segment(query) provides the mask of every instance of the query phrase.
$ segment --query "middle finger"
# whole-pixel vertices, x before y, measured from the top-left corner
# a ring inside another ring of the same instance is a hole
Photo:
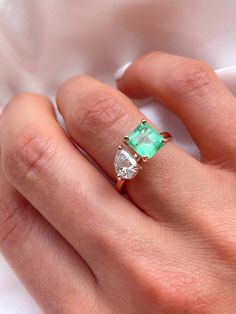
[[[109,263],[113,251],[108,249],[112,246],[117,247],[121,243],[120,236],[126,233],[136,234],[138,229],[142,230],[149,220],[144,214],[136,210],[135,206],[117,194],[109,183],[75,148],[68,140],[55,118],[50,103],[46,97],[29,94],[24,94],[15,97],[1,115],[0,139],[1,147],[1,161],[5,174],[10,182],[63,236],[80,254],[92,269],[97,271],[107,267],[105,260]]]

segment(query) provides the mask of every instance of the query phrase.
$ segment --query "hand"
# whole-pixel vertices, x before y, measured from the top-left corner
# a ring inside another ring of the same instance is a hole
[[[126,191],[130,200],[117,193],[111,183],[97,169],[73,144],[57,122],[50,102],[46,97],[34,94],[24,94],[16,96],[5,109],[0,119],[1,170],[0,179],[0,246],[2,252],[46,313],[61,313],[106,314],[111,313],[134,314],[167,313],[235,313],[236,303],[236,136],[236,101],[233,95],[227,90],[208,66],[200,62],[176,56],[155,52],[142,57],[132,64],[118,83],[120,90],[126,95],[138,98],[150,95],[159,99],[183,121],[201,151],[201,163],[171,143],[166,144],[144,167],[137,177],[126,184]],[[89,154],[111,179],[115,179],[113,160],[121,138],[134,128],[144,117],[131,101],[120,92],[88,77],[80,76],[67,81],[58,91],[57,104],[64,118],[69,133],[73,140]]]

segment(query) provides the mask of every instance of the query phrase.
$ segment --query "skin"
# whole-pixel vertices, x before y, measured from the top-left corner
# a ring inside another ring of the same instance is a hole
[[[154,52],[143,56],[133,63],[118,82],[119,91],[86,76],[74,77],[60,87],[57,96],[57,105],[65,120],[68,134],[59,126],[49,100],[43,96],[31,93],[18,95],[6,106],[0,117],[0,147],[1,157],[0,180],[0,249],[45,313],[126,314],[175,313],[234,313],[236,306],[236,153],[236,100],[218,79],[212,70],[202,62],[158,52]],[[126,185],[127,198],[116,192],[111,181],[115,179],[113,167],[114,155],[122,137],[131,131],[144,117],[127,96],[137,98],[151,96],[161,101],[183,121],[201,151],[201,161],[196,160],[171,143],[164,146],[144,167],[141,173]],[[81,152],[72,142],[71,138],[104,170],[104,175]]]

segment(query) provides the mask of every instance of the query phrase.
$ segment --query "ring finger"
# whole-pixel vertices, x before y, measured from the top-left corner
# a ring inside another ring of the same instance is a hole
[[[57,96],[57,100],[58,106],[65,120],[68,130],[74,141],[86,151],[105,171],[109,175],[116,180],[113,163],[115,154],[122,138],[138,125],[142,119],[146,118],[129,99],[118,91],[107,86],[91,78],[84,76],[78,76],[66,82],[60,89]],[[167,206],[172,202],[181,206],[181,202],[186,201],[192,196],[192,190],[194,183],[189,184],[189,176],[196,177],[203,174],[203,165],[171,143],[167,144],[152,158],[144,166],[142,171],[133,180],[127,181],[126,190],[133,201],[140,207],[152,216],[160,218],[161,213],[156,210],[158,205]]]

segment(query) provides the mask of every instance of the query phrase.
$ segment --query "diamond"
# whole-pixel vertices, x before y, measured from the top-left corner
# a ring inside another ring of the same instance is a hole
[[[139,156],[144,157],[150,158],[155,155],[158,150],[164,145],[164,140],[163,136],[156,131],[152,126],[145,121],[144,121],[138,125],[128,136],[127,145],[136,152]]]
[[[115,158],[114,164],[115,168],[115,171],[118,177],[120,177],[123,179],[130,179],[134,178],[137,174],[139,170],[139,166],[137,161],[132,154],[123,147],[120,147],[117,152]]]

